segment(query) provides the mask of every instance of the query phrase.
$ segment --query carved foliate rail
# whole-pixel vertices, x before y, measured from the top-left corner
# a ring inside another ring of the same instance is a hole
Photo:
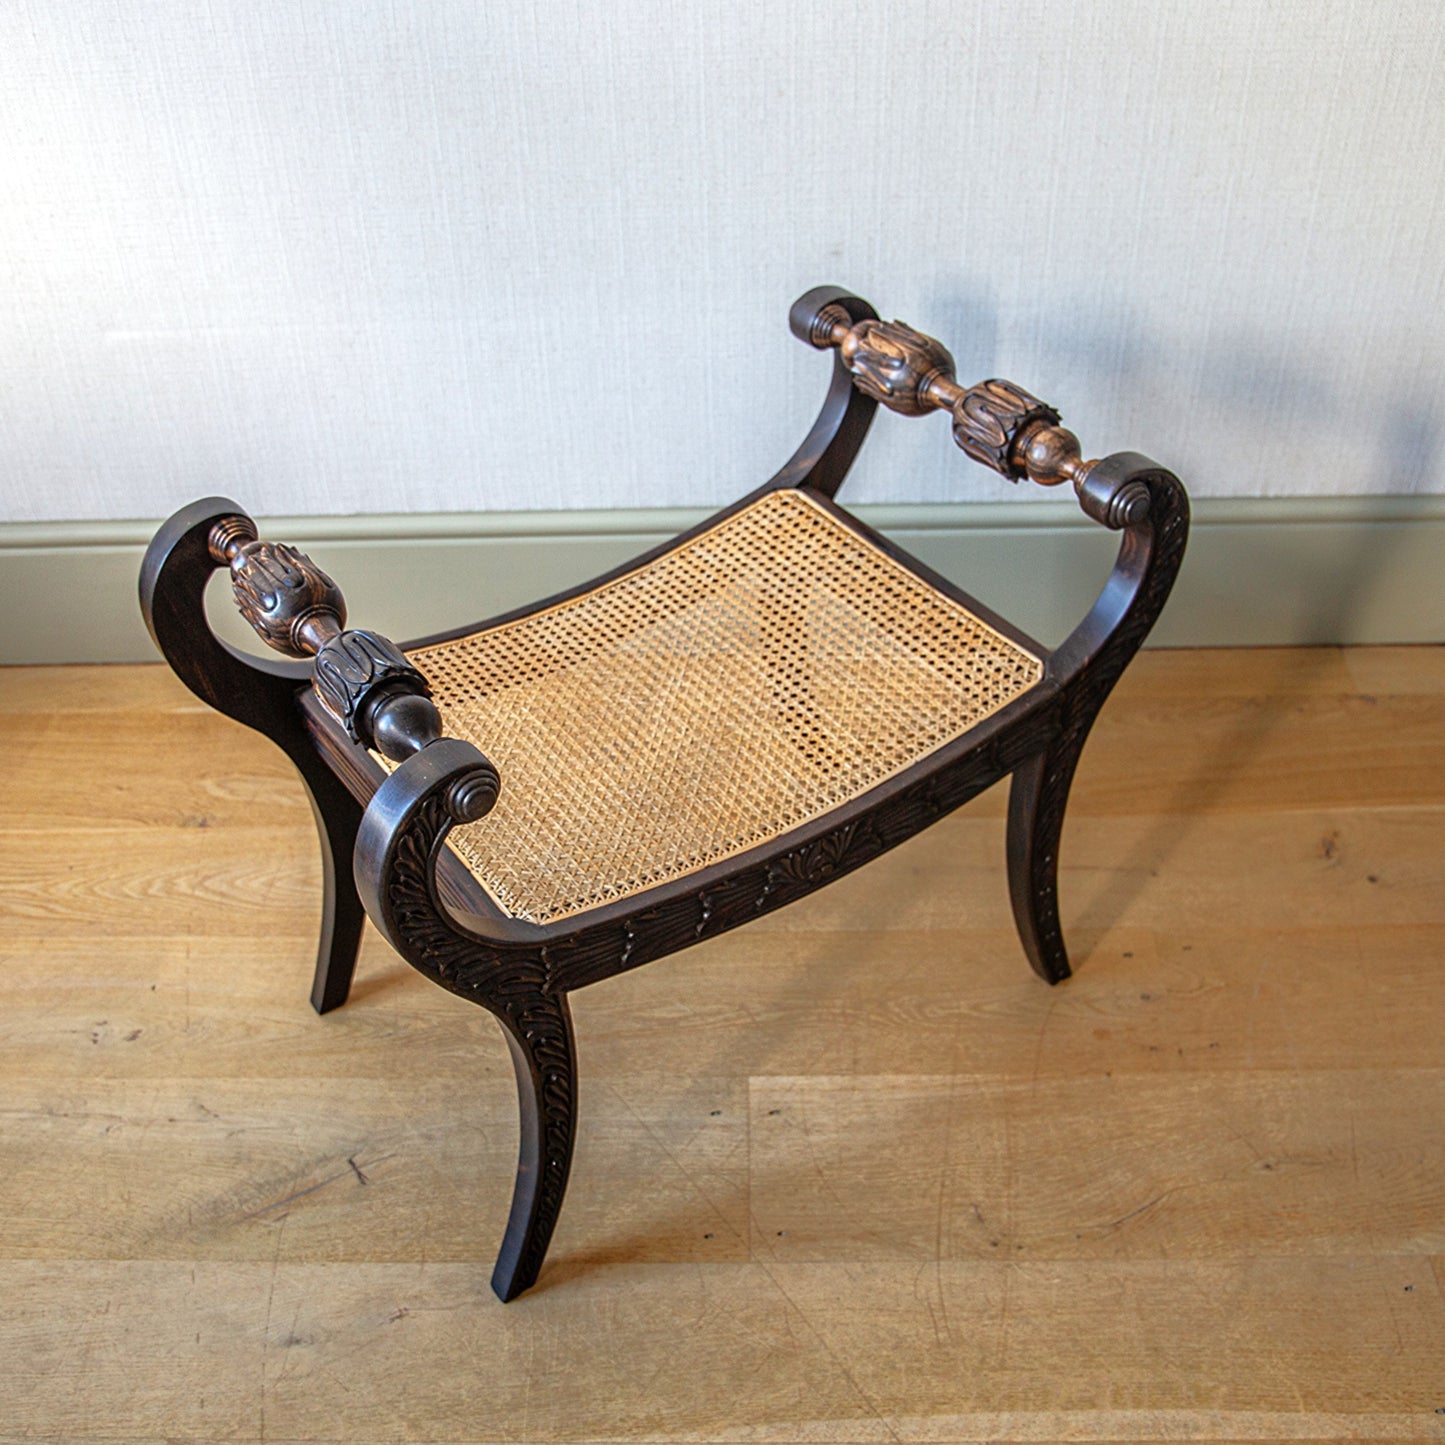
[[[1078,438],[1060,424],[1060,413],[1012,382],[995,378],[965,388],[956,381],[954,358],[940,342],[899,321],[869,319],[853,322],[843,304],[832,301],[793,317],[795,333],[820,350],[836,349],[859,391],[902,415],[917,416],[939,409],[951,413],[955,443],[969,456],[1013,481],[1028,480],[1047,487],[1071,481],[1085,513],[1115,530],[1144,523],[1150,506],[1148,489],[1136,482],[1115,486],[1090,485],[1090,476],[1097,462],[1083,459]]]
[[[400,763],[442,738],[442,723],[425,678],[392,641],[374,632],[345,629],[346,607],[340,588],[308,557],[290,545],[259,540],[255,523],[239,513],[214,523],[208,539],[209,555],[218,566],[229,567],[237,608],[263,641],[276,650],[296,658],[314,657],[312,688],[354,741]],[[473,822],[488,813],[496,800],[500,785],[496,769],[481,755],[482,761],[453,779],[444,798],[447,811],[456,822]]]

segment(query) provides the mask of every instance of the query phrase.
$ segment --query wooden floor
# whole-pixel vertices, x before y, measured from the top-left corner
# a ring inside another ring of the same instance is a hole
[[[1000,789],[853,877],[752,926],[574,997],[582,1056],[582,1132],[570,1198],[538,1289],[506,1308],[487,1289],[516,1148],[513,1088],[501,1035],[485,1014],[429,985],[368,935],[352,1004],[322,1020],[307,1007],[318,877],[309,814],[280,754],[193,700],[160,667],[0,671],[5,782],[0,878],[0,1441],[801,1441],[1445,1439],[1445,648],[1149,653],[1125,679],[1087,751],[1063,845],[1063,910],[1080,972],[1054,991],[1029,974],[1011,930],[1003,879]]]

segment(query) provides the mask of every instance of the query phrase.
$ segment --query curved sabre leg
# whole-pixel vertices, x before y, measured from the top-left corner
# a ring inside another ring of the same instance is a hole
[[[565,996],[537,991],[518,992],[513,998],[500,997],[492,1006],[507,1038],[516,1075],[521,1123],[518,1167],[509,1219],[491,1283],[500,1300],[510,1301],[534,1284],[541,1267],[563,1202],[571,1164],[576,1124],[576,1064],[574,1036]]]
[[[1007,850],[1011,903],[1023,946],[1033,968],[1047,982],[1058,983],[1072,972],[1059,923],[1057,888],[1059,848],[1070,787],[1088,734],[1111,690],[1157,620],[1176,578],[1188,536],[1189,502],[1176,477],[1136,453],[1118,453],[1092,464],[1087,482],[1096,510],[1111,516],[1114,500],[1127,495],[1129,487],[1144,487],[1149,507],[1124,527],[1116,566],[1088,615],[1053,655],[1049,667],[1065,686],[1061,703],[1062,733],[1050,747],[1015,769],[1009,798]]]
[[[545,949],[532,945],[503,949],[458,925],[441,902],[435,870],[447,835],[455,821],[474,822],[488,811],[500,787],[495,771],[483,755],[469,743],[443,737],[402,763],[379,788],[364,813],[355,853],[355,875],[359,893],[379,931],[420,971],[459,995],[487,1008],[502,1026],[515,1068],[520,1118],[520,1148],[511,1211],[491,1284],[502,1301],[512,1300],[536,1281],[565,1196],[575,1136],[577,1058],[566,992],[552,987]]]
[[[366,916],[353,877],[353,860],[362,811],[355,799],[324,767],[301,769],[317,829],[321,853],[323,892],[321,927],[311,995],[312,1007],[321,1015],[345,1003],[353,978]]]
[[[1084,735],[1075,735],[1023,763],[1013,774],[1009,798],[1007,837],[1008,880],[1013,913],[1023,948],[1035,972],[1048,983],[1055,984],[1071,976],[1071,969],[1059,919],[1057,880],[1060,840],[1069,790],[1083,745]]]

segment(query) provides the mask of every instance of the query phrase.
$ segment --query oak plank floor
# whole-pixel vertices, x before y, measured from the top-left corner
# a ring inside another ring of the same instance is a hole
[[[1003,875],[1001,788],[859,873],[750,927],[574,996],[582,1060],[582,1129],[570,1198],[538,1289],[504,1309],[486,1286],[510,1188],[516,1125],[510,1064],[487,1015],[425,983],[369,933],[351,1004],[321,1020],[307,1006],[318,875],[309,813],[281,755],[193,700],[162,667],[0,670],[0,743],[9,762],[0,815],[0,1443],[650,1441],[1445,1440],[1445,648],[1147,652],[1128,673],[1086,751],[1063,844],[1062,907],[1080,971],[1054,991],[1029,974],[1010,929]]]

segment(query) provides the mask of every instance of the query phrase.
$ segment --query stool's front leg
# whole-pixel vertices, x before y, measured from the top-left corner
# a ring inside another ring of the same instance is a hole
[[[326,865],[333,870],[351,853],[353,889],[343,888],[344,875],[328,872],[325,919],[314,1001],[320,1010],[344,1000],[355,955],[355,939],[337,935],[338,922],[359,931],[362,912],[343,905],[364,905],[383,934],[415,967],[454,989],[461,973],[477,986],[456,989],[492,1010],[504,1027],[516,1070],[521,1108],[521,1149],[511,1217],[492,1284],[502,1299],[511,1299],[535,1281],[559,1212],[570,1166],[575,1112],[575,1068],[571,1025],[563,996],[545,989],[541,957],[521,949],[510,960],[453,924],[437,896],[434,865],[452,824],[480,820],[494,804],[500,785],[495,767],[472,745],[442,736],[442,721],[422,675],[393,643],[375,633],[345,629],[345,600],[331,579],[295,548],[259,540],[252,520],[235,510],[211,522],[205,542],[211,566],[228,565],[239,609],[267,645],[296,658],[314,657],[311,685],[354,741],[402,765],[383,784],[349,836],[336,837],[329,811],[317,806]],[[297,674],[287,669],[284,690],[287,717],[296,717]],[[307,743],[302,751],[310,768],[338,786]],[[221,670],[244,664],[226,649],[218,652]]]
[[[557,1222],[569,1177],[576,1127],[576,1049],[566,995],[547,992],[531,980],[514,978],[499,989],[495,1001],[489,1004],[506,1034],[516,1076],[520,1114],[519,1158],[508,1225],[490,1283],[501,1301],[510,1301],[535,1283]]]
[[[558,1219],[568,1180],[575,1136],[577,1069],[575,1042],[564,991],[555,987],[541,947],[505,946],[473,936],[451,917],[439,897],[435,868],[452,825],[478,820],[490,809],[500,787],[496,773],[484,756],[468,742],[440,737],[402,764],[379,788],[364,815],[356,852],[356,883],[368,912],[382,933],[413,966],[448,989],[491,1010],[504,1030],[515,1070],[520,1112],[519,1159],[508,1225],[492,1279],[494,1291],[507,1302],[535,1282]]]

